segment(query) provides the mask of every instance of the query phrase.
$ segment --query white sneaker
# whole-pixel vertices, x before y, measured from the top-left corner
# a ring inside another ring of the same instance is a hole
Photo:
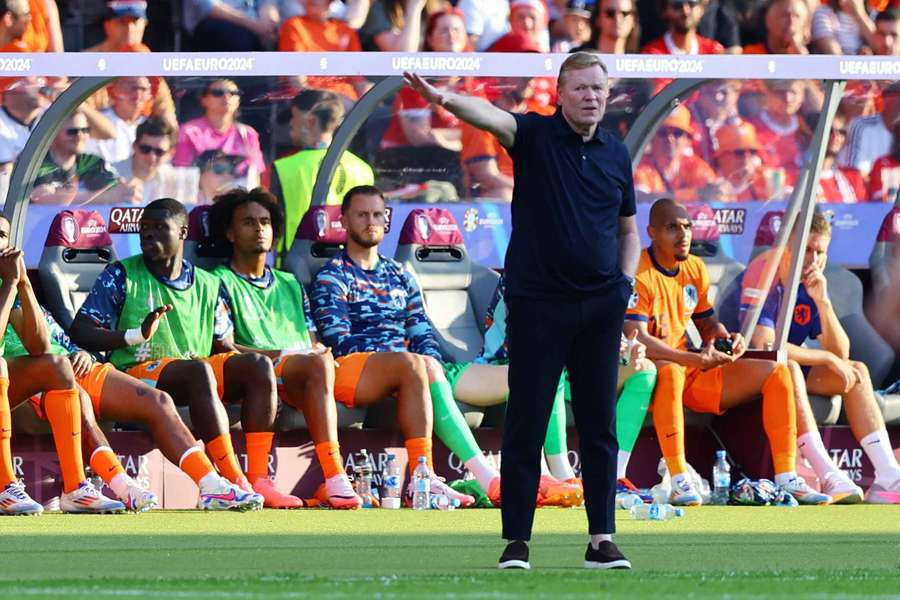
[[[826,505],[831,503],[832,499],[830,495],[823,493],[817,492],[810,487],[801,476],[795,476],[789,481],[780,486],[797,500],[799,504],[806,505]]]
[[[685,476],[676,482],[676,478],[672,478],[672,488],[669,497],[669,503],[675,506],[700,506],[702,503],[702,497],[693,484],[689,477]]]
[[[865,502],[875,504],[900,504],[900,479],[888,483],[882,482],[877,477],[865,495]]]
[[[43,509],[42,505],[33,500],[25,491],[25,487],[23,481],[15,481],[8,484],[0,494],[0,514],[11,515],[37,515],[42,513]]]
[[[78,513],[99,514],[124,512],[126,508],[122,502],[110,499],[102,494],[88,481],[83,481],[76,489],[71,492],[63,494],[60,499],[60,509],[65,513]]]
[[[252,491],[248,492],[225,479],[220,477],[219,485],[211,489],[201,491],[198,503],[198,508],[203,510],[218,511],[224,510],[255,511],[262,509],[264,502],[263,496]]]
[[[127,510],[135,512],[145,512],[159,506],[159,501],[157,496],[152,492],[142,487],[133,479],[129,477],[127,483],[127,496],[121,499]]]
[[[831,471],[824,476],[821,480],[822,486],[822,492],[830,496],[833,504],[854,504],[861,503],[864,497],[863,490],[849,479],[846,474],[840,471]]]

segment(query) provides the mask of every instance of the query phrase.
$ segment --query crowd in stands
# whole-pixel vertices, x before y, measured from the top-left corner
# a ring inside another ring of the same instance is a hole
[[[731,53],[900,55],[900,8],[895,0],[846,1],[774,0],[737,3],[733,0],[432,0],[194,0],[182,2],[183,12],[138,0],[94,1],[95,37],[72,35],[70,3],[50,0],[8,0],[0,3],[0,36],[3,51],[278,51],[572,52],[675,54]],[[224,79],[122,77],[90,96],[60,129],[47,154],[30,196],[33,202],[59,204],[103,203],[141,205],[165,193],[190,204],[204,204],[232,185],[271,187],[285,207],[291,231],[309,206],[318,162],[345,114],[375,82],[373,77],[318,76]],[[634,176],[639,202],[670,195],[684,202],[786,199],[810,153],[810,143],[824,99],[823,82],[809,80],[729,81],[707,84],[674,110],[654,135]],[[391,101],[375,111],[342,161],[326,202],[335,203],[352,185],[378,183],[388,198],[453,201],[464,197],[509,201],[513,182],[510,156],[492,137],[465,125],[442,108],[429,105],[409,89],[400,89]],[[900,184],[900,133],[894,125],[900,110],[900,85],[874,81],[850,82],[830,134],[819,193],[821,203],[893,202]],[[39,116],[68,83],[65,78],[0,78],[0,182],[6,181]],[[556,103],[554,78],[452,77],[438,85],[485,97],[510,112],[553,112]],[[623,136],[661,82],[648,80],[613,80],[605,126]],[[173,28],[183,33],[172,43],[147,44],[162,37],[149,32]]]

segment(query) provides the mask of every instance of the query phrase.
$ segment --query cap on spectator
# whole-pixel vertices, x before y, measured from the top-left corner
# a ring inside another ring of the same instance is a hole
[[[673,128],[681,130],[691,135],[694,135],[695,131],[691,123],[691,112],[683,105],[677,105],[670,115],[662,122],[661,126]]]
[[[233,169],[245,160],[243,156],[227,154],[221,150],[216,149],[214,150],[208,150],[198,155],[193,164],[204,171],[218,161],[225,161],[231,163]]]
[[[524,53],[528,52],[538,53],[542,52],[533,38],[524,34],[508,33],[496,41],[488,50],[490,52],[519,52]]]
[[[143,0],[111,0],[107,2],[107,19],[127,17],[146,19],[147,2]]]
[[[591,14],[595,4],[595,0],[567,0],[565,13],[582,17],[587,19],[591,19]]]
[[[545,3],[541,0],[512,0],[510,3],[510,13],[519,8],[533,8],[542,15],[544,23],[546,23],[548,19],[548,12]]]
[[[755,130],[751,124],[745,122],[735,125],[724,125],[717,130],[715,135],[716,147],[715,153],[717,156],[723,153],[739,150],[751,150],[762,151],[762,147],[759,142],[756,135]]]

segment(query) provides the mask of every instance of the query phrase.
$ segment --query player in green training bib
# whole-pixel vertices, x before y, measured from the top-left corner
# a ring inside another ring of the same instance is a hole
[[[277,405],[274,376],[270,361],[258,354],[240,354],[234,349],[225,309],[219,297],[219,279],[183,260],[183,243],[187,233],[187,212],[177,200],[164,198],[152,201],[144,210],[138,227],[142,253],[112,264],[101,274],[70,328],[73,341],[86,350],[110,352],[110,360],[115,367],[169,394],[177,405],[190,406],[192,423],[220,474],[243,490],[242,498],[249,494],[242,508],[258,508],[264,499],[266,506],[288,508],[303,506],[302,500],[277,490],[267,474]],[[223,403],[241,403],[241,423],[246,439],[249,481],[237,461],[232,445]],[[217,501],[228,502],[230,495],[223,495]]]
[[[217,240],[227,240],[231,250],[230,261],[213,271],[221,280],[222,292],[233,323],[235,344],[239,350],[261,352],[273,360],[280,397],[288,404],[303,411],[326,480],[315,496],[335,508],[358,508],[361,503],[345,473],[337,437],[336,400],[348,406],[366,406],[396,393],[401,432],[407,439],[410,455],[430,457],[431,408],[425,393],[424,369],[418,382],[411,362],[399,360],[393,356],[358,353],[335,360],[329,349],[318,342],[307,298],[299,282],[292,275],[267,267],[266,260],[283,227],[284,221],[280,205],[272,194],[260,187],[251,191],[236,189],[218,197],[210,215],[212,234]],[[463,505],[472,498],[454,492],[436,480],[437,491],[459,498]]]

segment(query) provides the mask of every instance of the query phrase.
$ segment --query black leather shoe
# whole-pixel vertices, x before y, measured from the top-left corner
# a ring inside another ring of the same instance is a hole
[[[515,540],[508,543],[498,562],[498,569],[530,569],[528,544],[520,540]]]
[[[589,542],[585,556],[584,567],[591,569],[631,569],[631,564],[618,549],[616,545],[610,541],[601,541],[596,551]]]

